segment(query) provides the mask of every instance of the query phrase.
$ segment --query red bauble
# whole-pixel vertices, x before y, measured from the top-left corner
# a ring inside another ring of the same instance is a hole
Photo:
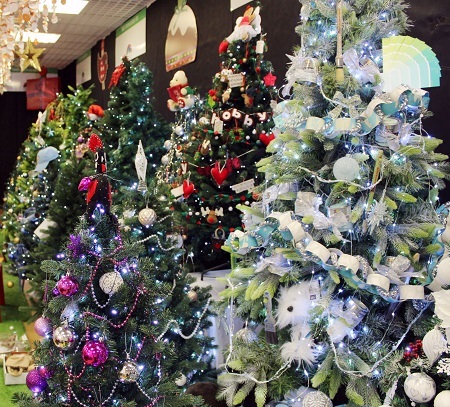
[[[37,370],[41,376],[42,377],[45,379],[48,379],[52,377],[54,373],[52,369],[51,369],[47,366],[39,366],[37,369]]]
[[[97,341],[93,341],[89,340],[84,346],[82,350],[82,356],[84,361],[87,365],[91,365],[96,367],[101,365],[105,363],[107,359],[109,354],[108,350],[106,346],[103,342]]]
[[[64,296],[68,297],[72,296],[78,292],[79,286],[78,281],[77,283],[76,279],[70,276],[66,275],[67,276],[64,276],[59,280],[57,284],[57,288],[60,294]]]
[[[45,390],[45,389],[48,385],[48,384],[45,378],[41,376],[38,370],[33,370],[29,372],[28,373],[26,379],[26,384],[29,389],[34,393],[39,393]]]

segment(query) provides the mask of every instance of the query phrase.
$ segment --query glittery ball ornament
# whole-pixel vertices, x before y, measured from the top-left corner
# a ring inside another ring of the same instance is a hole
[[[64,296],[68,297],[72,296],[78,292],[79,286],[78,281],[77,283],[76,279],[71,276],[67,275],[65,275],[59,280],[57,284],[57,288],[60,294]]]
[[[119,272],[115,271],[111,272],[109,272],[102,275],[99,281],[99,284],[102,291],[106,294],[111,295],[117,292],[122,285],[123,281],[122,277]]]
[[[439,393],[434,400],[434,407],[446,407],[450,406],[450,390],[444,390]]]
[[[320,391],[314,391],[309,393],[304,397],[302,407],[333,407],[333,405],[331,401],[328,396],[324,393]]]
[[[42,377],[38,371],[39,370],[33,370],[29,372],[28,373],[26,379],[26,384],[29,389],[34,393],[39,393],[45,390],[45,389],[48,385],[47,380],[43,377]]]
[[[256,333],[252,330],[247,327],[244,327],[235,334],[235,338],[242,341],[246,343],[251,343],[257,340],[258,338]]]
[[[358,162],[353,158],[349,156],[346,156],[341,158],[336,161],[333,167],[333,174],[337,180],[349,181],[353,181],[355,179],[359,176],[360,168]]]
[[[188,297],[191,302],[194,302],[198,300],[198,295],[196,291],[192,290],[190,290],[187,294]]]
[[[144,208],[139,212],[138,217],[139,222],[144,226],[149,226],[153,224],[156,220],[157,216],[154,210],[150,208]]]
[[[103,342],[99,341],[95,341],[89,340],[84,346],[82,350],[82,355],[84,362],[88,365],[94,366],[96,367],[101,365],[105,363],[107,359],[109,354],[108,350],[106,346]]]
[[[73,329],[66,325],[62,325],[53,330],[53,341],[55,345],[59,348],[63,350],[67,350],[71,348],[75,343],[77,339],[77,335]]]
[[[139,376],[139,370],[137,364],[133,361],[126,361],[123,366],[119,373],[119,380],[124,383],[131,383],[136,382]]]
[[[182,374],[175,380],[175,384],[180,387],[184,386],[186,384],[187,380],[186,376],[183,374]]]
[[[54,371],[47,366],[39,366],[37,369],[37,370],[41,376],[42,377],[45,379],[48,379],[52,377],[54,373]]]
[[[34,328],[36,332],[39,336],[45,337],[47,334],[51,332],[53,328],[52,327],[51,320],[45,317],[41,317],[36,320],[34,324]]]
[[[406,379],[404,383],[404,390],[407,396],[414,402],[421,403],[425,403],[431,400],[435,396],[436,390],[436,385],[434,381],[431,377],[424,373],[417,372],[409,375]]]

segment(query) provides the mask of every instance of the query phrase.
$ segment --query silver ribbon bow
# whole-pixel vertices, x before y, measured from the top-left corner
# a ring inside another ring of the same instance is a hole
[[[351,118],[357,118],[359,115],[357,108],[362,102],[359,95],[354,95],[350,98],[346,98],[339,90],[334,94],[333,100],[337,105],[333,110],[329,112],[328,116],[336,120],[340,115],[344,107],[347,109]]]
[[[344,52],[343,57],[343,61],[351,75],[360,83],[363,84],[370,82],[371,83],[376,83],[376,75],[380,75],[379,69],[377,65],[374,61],[367,57],[359,58],[357,52],[353,47]]]

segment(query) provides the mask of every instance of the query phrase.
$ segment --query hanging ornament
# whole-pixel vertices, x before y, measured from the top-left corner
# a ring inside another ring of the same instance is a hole
[[[122,75],[125,72],[126,68],[124,63],[122,63],[117,67],[116,67],[112,74],[109,85],[109,89],[110,88],[113,86],[117,86]],[[125,56],[123,59],[127,59]]]
[[[360,168],[358,163],[355,159],[350,156],[346,156],[341,158],[336,161],[333,167],[333,174],[337,180],[352,181],[358,177],[359,175]]]
[[[16,53],[20,59],[20,65],[22,73],[25,69],[31,66],[40,72],[41,70],[40,64],[38,59],[45,50],[45,48],[35,48],[29,38],[22,52]]]
[[[166,154],[161,157],[161,163],[166,166],[167,165],[170,163],[170,159],[169,155]]]
[[[77,293],[79,289],[79,285],[76,279],[69,275],[65,275],[59,280],[57,284],[57,288],[60,294],[64,296],[68,297],[72,296]]]
[[[224,164],[222,168],[220,168],[220,164],[217,160],[215,164],[214,163],[214,168],[211,169],[211,175],[212,177],[220,187],[223,183],[229,175],[229,171]]]
[[[29,389],[34,393],[40,393],[45,390],[45,389],[48,385],[47,380],[39,374],[38,370],[33,370],[29,372],[28,373],[26,379],[26,384]]]
[[[53,343],[59,348],[63,350],[67,350],[71,348],[75,343],[77,336],[74,330],[70,327],[65,322],[63,325],[56,328],[53,332]]]
[[[123,283],[123,279],[119,272],[115,271],[111,272],[109,272],[102,275],[99,281],[100,288],[101,288],[104,293],[110,295],[114,294],[119,290]]]
[[[119,380],[124,383],[132,383],[136,382],[138,378],[140,373],[137,365],[135,361],[127,360],[124,364],[122,368],[119,373]]]
[[[269,344],[278,344],[278,339],[276,329],[276,321],[272,313],[272,298],[269,292],[265,292],[264,297],[266,312],[266,317],[264,321],[265,328],[266,342]]]
[[[187,296],[191,302],[199,301],[198,300],[198,293],[194,290],[190,290],[187,294]]]
[[[309,393],[304,397],[302,405],[304,407],[333,407],[333,405],[331,401],[328,396],[324,393],[320,391],[314,391]]]
[[[269,87],[275,86],[275,84],[277,77],[275,76],[270,72],[265,76],[264,76],[263,80],[265,85]]]
[[[188,180],[184,180],[183,183],[183,197],[186,199],[194,192],[195,188],[194,184]]]
[[[238,331],[235,335],[235,339],[243,341],[243,342],[248,344],[253,342],[257,340],[258,338],[257,334],[251,329],[246,326]]]
[[[36,320],[34,324],[34,328],[35,330],[38,335],[44,337],[51,332],[52,332],[52,324],[50,319],[43,316]]]
[[[92,366],[96,367],[104,364],[108,358],[109,353],[107,348],[103,341],[98,341],[88,340],[82,350],[82,356],[85,363]]]
[[[54,373],[53,369],[47,366],[39,366],[38,365],[37,370],[41,376],[42,377],[45,379],[48,379],[52,377]]]
[[[137,189],[140,192],[145,192],[147,189],[146,179],[147,161],[141,140],[139,140],[138,148],[135,159],[135,166],[139,181]]]
[[[269,145],[271,141],[275,139],[275,135],[272,133],[269,134],[265,133],[261,133],[259,136],[259,140],[266,146],[268,146]]]
[[[138,217],[139,222],[144,226],[150,226],[156,221],[157,217],[156,213],[153,209],[146,207],[139,212]]]
[[[168,150],[170,150],[172,146],[173,145],[171,140],[166,140],[164,143],[164,148]]]
[[[430,362],[432,366],[439,358],[446,349],[446,341],[444,336],[441,332],[438,327],[436,327],[428,332],[424,337],[422,341],[422,347],[423,351]]]
[[[446,407],[450,406],[450,390],[444,390],[439,393],[434,400],[434,407]]]
[[[406,379],[404,383],[404,390],[406,394],[411,400],[412,402],[421,403],[425,403],[431,400],[434,396],[436,392],[436,385],[434,381],[431,377],[424,373],[420,372],[416,372],[409,375]]]
[[[183,374],[182,374],[175,380],[175,384],[180,387],[184,386],[186,384],[187,380],[186,376]]]

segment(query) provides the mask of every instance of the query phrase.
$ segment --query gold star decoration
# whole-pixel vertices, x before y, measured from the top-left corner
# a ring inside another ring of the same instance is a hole
[[[45,48],[35,48],[31,41],[30,42],[29,38],[24,48],[23,52],[16,52],[16,53],[20,59],[20,64],[22,73],[29,66],[31,66],[40,72],[41,70],[40,64],[38,59],[45,50]]]

